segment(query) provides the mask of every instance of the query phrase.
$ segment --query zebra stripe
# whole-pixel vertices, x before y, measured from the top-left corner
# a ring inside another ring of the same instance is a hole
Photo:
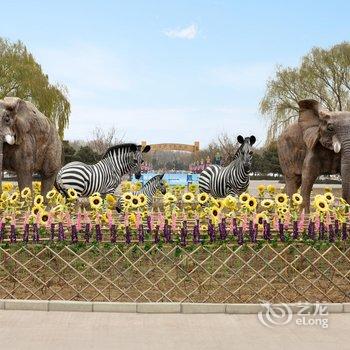
[[[122,176],[128,173],[140,173],[142,158],[141,148],[135,144],[121,144],[112,147],[107,150],[101,161],[95,164],[91,165],[80,162],[71,162],[61,168],[56,178],[56,188],[62,193],[66,195],[67,190],[71,188],[75,189],[79,196],[88,196],[96,192],[103,194],[113,193],[120,183]]]
[[[238,195],[246,191],[249,185],[249,175],[251,167],[252,153],[252,145],[255,141],[255,137],[253,136],[243,139],[243,137],[239,135],[238,140],[241,144],[233,158],[232,162],[226,167],[222,167],[218,165],[212,165],[203,170],[199,178],[199,190],[208,193],[215,197],[225,197],[228,195]]]

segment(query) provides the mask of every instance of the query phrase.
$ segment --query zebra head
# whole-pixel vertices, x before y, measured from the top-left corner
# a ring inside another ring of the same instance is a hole
[[[240,135],[237,137],[237,141],[241,144],[238,151],[239,154],[238,157],[243,164],[243,165],[245,172],[250,172],[252,160],[253,150],[252,145],[256,142],[256,138],[252,135],[253,136],[242,138],[244,137]]]
[[[164,174],[164,173],[160,175],[159,179],[159,183],[158,187],[159,191],[163,194],[161,195],[165,195],[167,191],[166,189],[166,185],[164,179],[163,181]]]
[[[141,175],[141,166],[144,162],[143,157],[143,153],[146,153],[150,151],[151,147],[148,145],[145,146],[143,150],[141,145],[138,145],[136,150],[133,156],[133,160],[134,164],[131,169],[130,172],[135,174],[135,178],[138,179],[140,179]]]

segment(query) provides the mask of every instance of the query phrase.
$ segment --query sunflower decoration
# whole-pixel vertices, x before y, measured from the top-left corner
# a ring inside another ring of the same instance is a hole
[[[182,201],[185,203],[192,203],[194,201],[194,197],[193,193],[189,192],[185,192],[187,193],[184,193],[182,197]]]
[[[260,228],[261,227],[262,227],[264,223],[264,221],[267,221],[268,217],[265,211],[262,212],[256,215],[256,221]]]
[[[78,194],[76,190],[73,188],[69,188],[67,191],[68,200],[71,201],[73,201],[77,199],[78,198]]]
[[[289,211],[289,210],[288,206],[284,205],[281,205],[277,207],[277,211],[278,215],[286,215]]]
[[[245,204],[249,201],[250,197],[251,196],[247,193],[246,192],[242,193],[239,197],[239,202],[244,205]]]
[[[255,211],[257,207],[257,201],[255,197],[250,196],[249,200],[248,201],[244,203],[244,207],[250,211],[251,212]]]
[[[140,207],[146,206],[145,205],[147,204],[148,200],[147,196],[144,194],[142,193],[138,195],[139,200],[140,204],[139,203]]]
[[[333,193],[331,192],[325,192],[324,195],[325,199],[326,199],[328,204],[330,205],[333,204],[335,198],[334,197]]]
[[[55,200],[55,204],[58,206],[59,205],[64,205],[66,201],[65,197],[62,196],[62,194],[58,193]]]
[[[279,206],[286,206],[288,203],[288,196],[284,193],[278,193],[275,197],[275,203]]]
[[[123,193],[128,192],[131,190],[131,185],[132,185],[130,181],[123,181],[121,185],[121,188]]]
[[[123,194],[122,198],[124,201],[125,202],[130,202],[133,196],[134,195],[130,192],[127,192]]]
[[[42,225],[46,225],[49,219],[49,215],[47,211],[41,210],[39,216],[40,214],[40,222]]]
[[[257,189],[260,197],[263,197],[266,190],[266,186],[262,184],[261,184],[257,186]]]
[[[188,188],[189,192],[194,193],[197,191],[197,185],[193,183],[189,184]]]
[[[139,208],[140,204],[140,200],[138,196],[137,195],[133,195],[130,201],[131,206],[134,210],[135,209]]]
[[[177,200],[176,196],[169,192],[168,192],[164,195],[163,200],[165,205],[176,203]]]
[[[211,218],[216,219],[217,219],[220,213],[220,208],[216,206],[213,206],[209,208],[209,213],[211,217]]]
[[[107,194],[105,199],[107,204],[108,204],[109,209],[110,208],[114,208],[116,204],[117,201],[115,197],[111,194]]]
[[[234,197],[230,195],[228,195],[224,200],[224,207],[225,207],[231,211],[237,210],[237,199]]]
[[[53,201],[55,198],[56,194],[58,194],[58,192],[54,189],[50,190],[48,193],[47,191],[46,197],[49,201]]]
[[[1,197],[0,197],[3,202],[6,202],[10,197],[10,195],[8,191],[4,191],[1,195]]]
[[[39,206],[43,204],[44,202],[44,197],[41,195],[36,195],[34,199],[34,205]]]
[[[37,214],[42,212],[43,211],[43,207],[40,205],[34,205],[32,208],[31,213],[36,216]]]
[[[2,191],[7,192],[11,192],[13,189],[13,184],[10,182],[4,182],[2,185]]]
[[[39,193],[41,190],[41,183],[37,181],[35,182],[33,182],[33,188],[35,193]]]
[[[197,195],[197,199],[198,203],[202,205],[206,204],[209,200],[209,195],[207,193],[203,192]]]
[[[12,194],[9,199],[11,205],[13,205],[17,204],[17,203],[20,198],[20,193],[16,191],[17,192],[12,193]]]
[[[24,199],[29,199],[31,196],[31,189],[28,187],[26,187],[22,189],[21,193],[21,197]]]
[[[301,205],[303,201],[303,197],[298,193],[294,193],[292,196],[292,201],[293,205],[298,207],[299,206]]]
[[[314,200],[313,205],[317,212],[321,213],[325,213],[329,211],[329,206],[327,200],[324,196],[320,195],[317,195]]]
[[[268,185],[267,188],[266,187],[268,193],[272,196],[276,193],[276,187],[273,185]]]
[[[266,199],[262,200],[260,204],[261,204],[261,205],[264,209],[268,209],[268,210],[273,208],[274,206],[274,201],[271,199]]]
[[[95,196],[91,196],[89,197],[89,201],[91,208],[97,210],[101,208],[102,206],[103,201],[101,197],[96,195]]]

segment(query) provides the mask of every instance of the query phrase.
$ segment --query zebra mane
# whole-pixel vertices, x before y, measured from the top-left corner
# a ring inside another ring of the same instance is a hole
[[[122,149],[129,148],[131,152],[135,152],[137,149],[137,145],[134,143],[122,143],[124,144],[119,144],[109,147],[103,156],[102,159],[104,159],[110,155],[113,151],[117,151]]]
[[[162,176],[163,175],[156,175],[150,179],[145,183],[143,187],[144,187],[151,184],[156,181],[160,179]]]

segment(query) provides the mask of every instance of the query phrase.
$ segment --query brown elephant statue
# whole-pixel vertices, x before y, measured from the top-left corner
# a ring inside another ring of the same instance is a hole
[[[3,142],[0,142],[0,175],[5,170],[14,171],[17,176],[20,191],[25,187],[32,188],[32,179],[33,173],[38,173],[42,176],[41,189],[42,194],[46,194],[53,186],[56,175],[61,166],[62,146],[58,133],[54,124],[45,116],[31,103],[16,97],[5,97],[0,103],[0,136]]]
[[[286,183],[286,192],[289,196],[296,192],[300,186],[306,212],[309,212],[310,202],[310,196],[314,182],[319,175],[341,174],[342,180],[342,196],[350,204],[350,112],[343,111],[333,112],[321,110],[318,101],[308,99],[299,101],[299,117],[297,122],[289,126],[280,136],[277,144],[279,160]]]

